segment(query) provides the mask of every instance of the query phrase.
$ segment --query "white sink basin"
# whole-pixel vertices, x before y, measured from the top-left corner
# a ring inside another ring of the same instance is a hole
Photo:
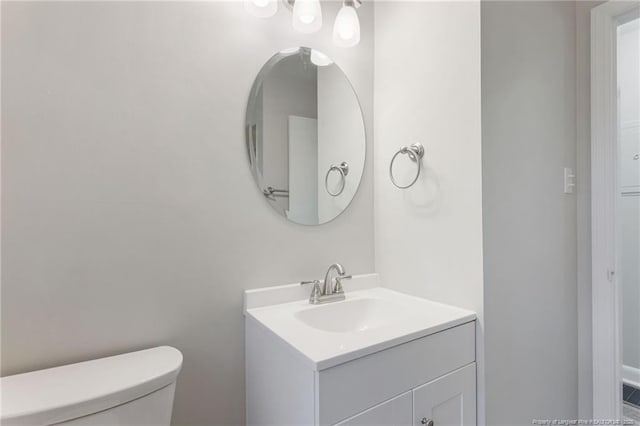
[[[362,298],[358,299],[350,299],[340,302],[335,302],[306,309],[296,312],[293,316],[298,320],[313,328],[329,332],[343,333],[350,332],[361,332],[374,329],[395,323],[406,319],[409,315],[404,311],[402,306],[382,299]]]
[[[317,371],[440,331],[475,320],[474,312],[397,292],[380,286],[377,274],[354,276],[345,286],[345,300],[319,305],[309,304],[310,287],[293,284],[245,291],[245,317],[247,321],[269,331],[269,336],[284,343],[286,347],[298,354]]]

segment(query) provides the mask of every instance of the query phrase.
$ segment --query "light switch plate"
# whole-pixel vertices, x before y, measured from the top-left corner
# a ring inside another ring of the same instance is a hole
[[[574,193],[575,185],[575,174],[574,174],[572,169],[570,168],[566,168],[565,166],[564,171],[564,193],[566,194],[570,194]]]

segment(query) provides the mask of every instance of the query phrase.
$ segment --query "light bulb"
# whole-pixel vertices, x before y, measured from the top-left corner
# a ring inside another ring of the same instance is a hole
[[[315,16],[311,15],[303,15],[299,17],[299,20],[304,24],[308,24],[312,23],[315,19]]]
[[[278,0],[245,0],[244,2],[245,10],[251,14],[257,17],[263,18],[267,18],[273,16],[277,11],[277,4]]]
[[[292,48],[287,48],[280,51],[279,53],[285,55],[290,55],[299,52],[300,48],[301,47],[294,47]]]
[[[305,33],[310,33],[317,32],[322,27],[322,13],[319,0],[295,0],[292,17],[292,27],[298,31]]]
[[[343,5],[338,14],[335,21],[333,31],[333,40],[336,45],[340,47],[351,47],[357,45],[360,40],[360,26],[358,17],[355,9],[351,6]]]
[[[317,50],[313,49],[312,48],[310,56],[310,60],[314,65],[319,66],[327,66],[333,64],[333,61],[325,54]]]

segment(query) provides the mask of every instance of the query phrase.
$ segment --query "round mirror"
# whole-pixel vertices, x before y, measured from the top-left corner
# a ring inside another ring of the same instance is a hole
[[[358,189],[364,166],[366,145],[364,123],[358,99],[346,75],[328,56],[314,49],[300,47],[281,51],[273,56],[261,69],[252,87],[246,113],[246,139],[251,168],[256,182],[265,199],[275,210],[293,222],[308,225],[323,224],[333,219],[346,209]]]

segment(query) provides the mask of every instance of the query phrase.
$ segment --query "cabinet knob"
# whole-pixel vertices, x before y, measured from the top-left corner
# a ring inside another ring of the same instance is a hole
[[[434,424],[433,420],[429,419],[428,419],[425,417],[421,419],[421,424],[423,425],[430,426],[434,426]]]

